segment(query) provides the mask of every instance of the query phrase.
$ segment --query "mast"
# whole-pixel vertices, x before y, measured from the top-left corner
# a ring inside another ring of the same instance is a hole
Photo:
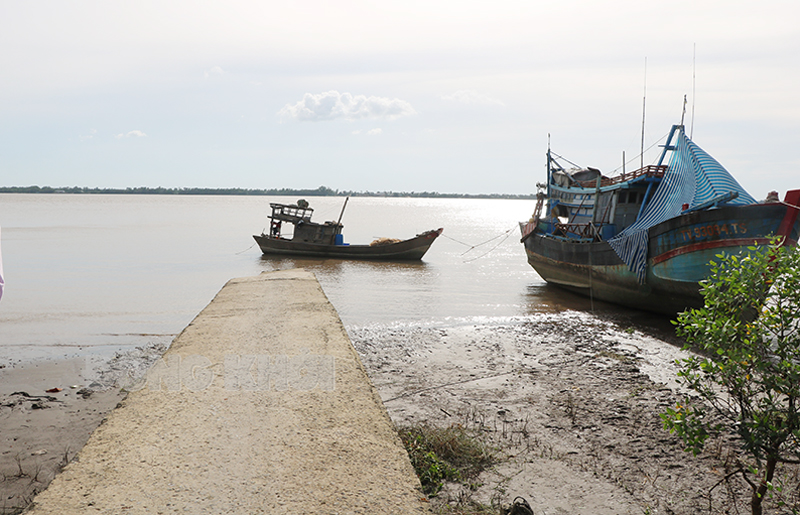
[[[622,154],[622,174],[623,178],[625,177],[626,169],[625,156],[625,152],[623,149]]]
[[[341,222],[347,203],[349,199],[348,195],[345,200],[337,222],[335,228],[334,226],[333,234],[331,237],[331,243],[333,244],[335,243],[336,235],[340,233],[341,227]]]
[[[349,196],[347,196],[344,202],[339,218],[337,222],[337,226],[341,225],[341,221],[348,201],[349,200]]]

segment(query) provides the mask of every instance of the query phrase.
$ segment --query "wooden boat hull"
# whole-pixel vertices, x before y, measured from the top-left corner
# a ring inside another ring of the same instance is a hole
[[[407,261],[412,260],[421,260],[437,237],[443,232],[442,228],[420,234],[413,238],[395,243],[374,246],[368,245],[336,245],[300,242],[279,238],[274,238],[264,235],[253,235],[264,255],[285,255],[350,259]]]
[[[637,277],[619,257],[607,242],[573,242],[534,232],[523,238],[528,261],[544,280],[569,290],[601,300],[640,309],[673,315],[688,308],[702,306],[698,282],[709,275],[709,262],[721,253],[736,254],[755,244],[766,244],[773,235],[785,236],[787,245],[796,245],[800,231],[800,220],[797,209],[782,203],[722,207],[718,209],[693,212],[673,218],[649,229],[647,273],[645,283],[641,284]]]

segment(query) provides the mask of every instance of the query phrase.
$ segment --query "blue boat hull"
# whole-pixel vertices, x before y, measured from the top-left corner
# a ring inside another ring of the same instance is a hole
[[[774,235],[784,236],[787,245],[796,245],[800,231],[800,219],[797,208],[781,203],[730,206],[706,211],[698,211],[675,217],[649,229],[647,273],[645,283],[640,283],[637,277],[619,257],[607,242],[576,242],[535,231],[523,237],[528,261],[541,277],[549,283],[601,300],[640,309],[673,315],[688,308],[701,306],[703,301],[700,295],[698,282],[709,275],[709,262],[721,253],[737,254],[754,245],[764,245]]]

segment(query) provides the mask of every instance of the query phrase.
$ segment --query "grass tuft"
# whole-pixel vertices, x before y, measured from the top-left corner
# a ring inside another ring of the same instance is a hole
[[[472,433],[460,425],[452,425],[446,428],[440,428],[428,425],[415,426],[398,428],[399,435],[409,455],[412,464],[419,478],[425,493],[430,496],[435,496],[441,489],[445,481],[459,482],[468,480],[476,476],[496,461],[493,450]]]

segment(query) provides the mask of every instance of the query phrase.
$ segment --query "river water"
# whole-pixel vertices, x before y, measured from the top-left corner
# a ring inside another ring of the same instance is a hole
[[[84,354],[107,355],[156,341],[169,342],[208,303],[228,279],[297,266],[313,271],[350,332],[366,327],[448,326],[508,323],[536,314],[591,310],[630,318],[634,323],[664,327],[663,320],[609,306],[603,306],[547,285],[526,262],[517,224],[529,218],[535,206],[532,200],[466,199],[350,198],[343,218],[345,242],[366,244],[378,237],[408,238],[427,230],[443,227],[444,231],[420,263],[359,262],[328,259],[280,259],[263,257],[251,236],[265,229],[270,202],[295,203],[295,197],[20,194],[0,194],[0,226],[2,230],[2,254],[6,285],[0,305],[0,359],[15,362]],[[344,198],[310,197],[315,221],[338,219]]]

